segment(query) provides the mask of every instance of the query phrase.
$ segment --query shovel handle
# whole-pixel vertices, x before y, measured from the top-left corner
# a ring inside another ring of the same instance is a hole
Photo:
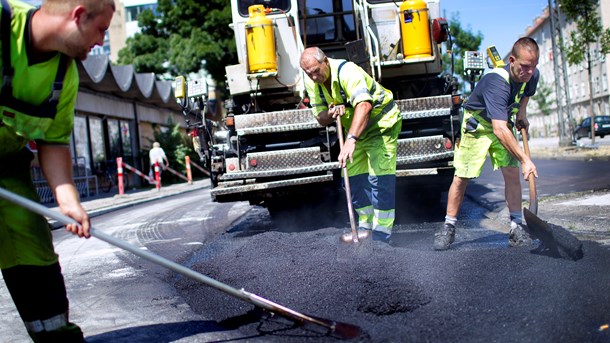
[[[354,243],[358,243],[358,234],[355,221],[352,201],[351,194],[351,190],[349,181],[349,177],[347,167],[343,167],[343,173],[347,203],[352,235],[352,239]],[[336,120],[338,137],[341,149],[343,148],[344,142],[343,130],[342,126],[339,115]]]
[[[530,202],[529,209],[533,214],[537,214],[538,202],[537,198],[537,194],[535,181],[535,177],[531,173],[528,177],[529,188]],[[522,136],[524,149],[526,155],[531,158],[530,150],[527,136],[527,132],[524,127],[520,131]]]

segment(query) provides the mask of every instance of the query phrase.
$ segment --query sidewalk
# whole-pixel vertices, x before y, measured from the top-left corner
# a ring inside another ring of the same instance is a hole
[[[602,139],[597,136],[593,147],[591,144],[591,140],[587,138],[583,138],[577,141],[577,146],[560,146],[558,137],[551,137],[549,138],[533,138],[529,141],[530,151],[533,158],[545,158],[571,160],[605,160],[610,161],[610,137]],[[522,142],[519,142],[522,148]]]
[[[146,189],[130,190],[122,195],[116,194],[116,188],[109,193],[100,193],[96,196],[84,198],[82,200],[82,205],[88,213],[90,217],[94,217],[119,209],[132,206],[138,204],[163,198],[192,191],[210,187],[210,180],[207,178],[193,181],[192,184],[184,183],[173,184],[166,186],[162,186],[158,191],[156,188]],[[54,230],[64,226],[53,220],[48,220]],[[55,211],[60,211],[56,204],[50,204],[48,207]]]

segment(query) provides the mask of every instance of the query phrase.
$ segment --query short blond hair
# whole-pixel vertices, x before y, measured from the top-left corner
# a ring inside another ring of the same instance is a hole
[[[65,13],[71,11],[75,7],[79,5],[83,5],[88,11],[90,16],[95,16],[100,13],[104,11],[107,6],[111,6],[114,12],[116,11],[115,0],[44,0],[41,6],[41,8],[50,13],[55,14]]]

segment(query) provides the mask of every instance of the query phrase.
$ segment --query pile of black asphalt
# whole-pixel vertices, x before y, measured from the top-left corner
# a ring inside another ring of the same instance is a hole
[[[361,328],[361,334],[352,341],[365,342],[610,342],[610,330],[605,330],[604,325],[610,323],[610,248],[590,241],[583,241],[584,257],[577,261],[551,257],[535,253],[535,246],[509,249],[506,234],[481,228],[475,223],[467,223],[458,227],[456,241],[448,251],[437,252],[432,249],[433,228],[425,224],[403,225],[394,235],[390,244],[369,240],[349,244],[341,243],[339,237],[346,227],[341,225],[318,228],[303,228],[298,221],[268,229],[253,214],[233,226],[229,231],[215,237],[184,264],[227,285],[253,293],[301,313],[356,325]],[[217,320],[221,328],[238,331],[243,341],[278,342],[335,342],[340,339],[318,324],[297,326],[280,316],[270,316],[249,303],[190,279],[176,278],[173,283],[193,309]]]

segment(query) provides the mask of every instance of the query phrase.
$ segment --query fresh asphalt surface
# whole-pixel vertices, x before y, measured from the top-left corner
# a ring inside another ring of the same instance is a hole
[[[481,229],[476,221],[468,221],[458,229],[456,241],[448,251],[438,252],[432,250],[433,227],[425,224],[404,226],[394,236],[392,245],[368,240],[357,244],[338,243],[341,230],[333,227],[303,232],[297,222],[269,231],[258,231],[256,221],[260,214],[250,213],[229,232],[214,239],[188,261],[190,267],[220,281],[262,296],[301,312],[359,326],[363,332],[355,341],[370,342],[610,342],[610,332],[599,327],[610,322],[610,275],[606,261],[610,262],[610,249],[591,242],[584,242],[585,257],[578,261],[557,259],[532,253],[532,248],[508,248],[506,234]],[[187,279],[181,278],[173,281],[194,311],[215,316],[225,327],[238,328],[246,341],[285,342],[336,342],[333,336],[326,336],[323,328],[312,325],[293,329],[288,322],[274,319],[260,321],[253,306]]]

